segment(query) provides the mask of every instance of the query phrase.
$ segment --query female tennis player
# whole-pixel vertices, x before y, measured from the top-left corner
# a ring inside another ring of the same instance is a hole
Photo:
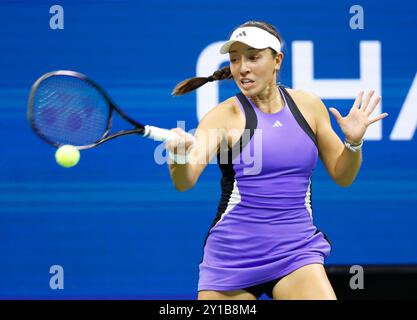
[[[328,111],[318,96],[301,90],[288,89],[276,83],[283,58],[281,36],[271,24],[257,21],[249,21],[235,29],[230,38],[221,48],[220,52],[230,56],[230,67],[222,68],[206,78],[194,78],[183,81],[174,90],[173,95],[184,94],[208,82],[232,78],[242,92],[222,102],[207,113],[200,121],[194,137],[179,128],[171,129],[181,136],[165,144],[170,156],[169,166],[171,177],[176,188],[182,192],[193,187],[207,164],[216,154],[222,174],[222,193],[216,216],[204,242],[203,258],[199,266],[198,299],[257,299],[265,292],[271,299],[337,299],[328,279],[323,265],[331,250],[331,246],[325,234],[319,231],[313,224],[311,199],[312,191],[312,175],[319,155],[332,179],[340,186],[347,187],[354,181],[361,164],[361,149],[365,132],[369,125],[386,117],[386,113],[369,118],[382,97],[373,98],[373,90],[362,100],[364,92],[360,92],[347,116],[343,117],[335,108],[329,108],[345,136],[343,143],[332,129]],[[253,151],[261,166],[257,170],[244,159]],[[244,132],[249,132],[248,138],[244,140]],[[221,148],[223,142],[227,148]]]

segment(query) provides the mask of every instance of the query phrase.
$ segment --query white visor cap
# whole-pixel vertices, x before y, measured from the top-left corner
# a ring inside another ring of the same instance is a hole
[[[273,49],[277,52],[280,52],[281,48],[281,44],[279,40],[275,36],[268,32],[260,28],[256,27],[243,27],[235,30],[228,41],[224,43],[220,49],[220,53],[224,54],[228,53],[231,45],[236,42],[241,42],[247,45],[256,49],[264,49],[269,47]]]

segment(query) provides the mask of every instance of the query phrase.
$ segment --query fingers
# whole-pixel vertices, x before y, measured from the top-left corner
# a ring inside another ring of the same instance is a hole
[[[330,108],[329,109],[337,121],[341,120],[343,118],[342,116],[338,111],[338,110],[332,107]]]
[[[174,132],[179,136],[175,138],[166,142],[165,145],[166,149],[176,154],[179,153],[184,154],[189,148],[189,147],[193,145],[195,140],[194,136],[184,131],[183,129],[179,128],[174,128],[170,130]]]
[[[373,90],[371,90],[366,97],[364,101],[359,108],[360,110],[365,111],[375,91]]]
[[[368,94],[363,102],[360,107],[357,108],[363,111],[369,116],[374,110],[381,100],[381,96],[376,97],[370,105],[370,103],[371,99],[375,92],[375,90],[371,90]],[[362,90],[355,101],[354,106],[355,108],[356,106],[356,104],[358,100],[358,98],[363,96],[363,92]]]
[[[363,97],[364,91],[360,91],[360,92],[354,102],[353,107],[354,108],[358,109]]]
[[[369,121],[369,125],[382,119],[388,116],[388,113],[384,113],[380,115],[373,119]]]
[[[176,133],[180,136],[184,136],[186,133],[182,128],[176,127],[178,128],[174,128],[169,131],[172,131]]]
[[[381,96],[378,96],[378,97],[374,99],[374,100],[371,104],[365,111],[368,116],[373,112],[376,107],[380,102],[381,100]]]

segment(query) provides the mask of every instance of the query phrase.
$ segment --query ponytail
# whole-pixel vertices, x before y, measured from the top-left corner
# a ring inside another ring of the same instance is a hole
[[[233,78],[229,65],[214,72],[211,76],[207,77],[198,77],[187,79],[177,84],[173,90],[171,95],[177,96],[185,94],[194,90],[202,86],[208,82],[224,80],[225,79],[229,79]]]

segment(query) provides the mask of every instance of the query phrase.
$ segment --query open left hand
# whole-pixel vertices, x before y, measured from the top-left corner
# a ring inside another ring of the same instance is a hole
[[[334,108],[329,108],[329,109],[335,118],[345,136],[348,141],[355,143],[359,143],[363,138],[365,134],[366,130],[369,125],[386,117],[389,113],[383,113],[372,119],[370,119],[370,116],[382,98],[379,96],[370,103],[370,101],[374,93],[373,89],[366,97],[362,104],[361,104],[364,93],[363,90],[359,93],[351,109],[346,117],[342,117],[338,110]]]

